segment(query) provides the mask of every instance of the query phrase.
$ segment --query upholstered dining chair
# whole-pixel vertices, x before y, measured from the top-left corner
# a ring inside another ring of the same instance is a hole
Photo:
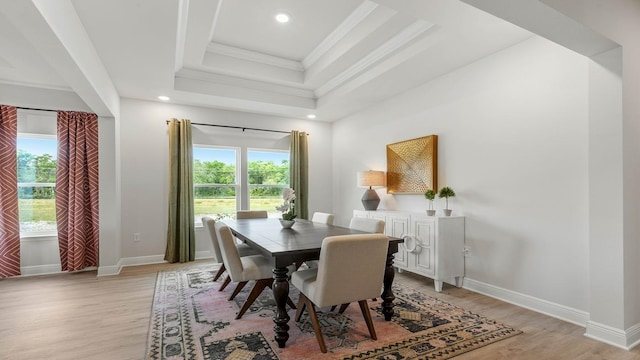
[[[325,223],[323,224],[333,225],[334,219],[334,214],[323,212],[314,212],[314,213],[311,220],[312,222]]]
[[[349,228],[367,232],[372,233],[384,233],[385,222],[382,220],[358,217],[353,217],[350,221]]]
[[[236,218],[239,219],[245,219],[264,218],[268,218],[268,212],[265,210],[240,210],[236,212]]]
[[[374,326],[366,300],[378,296],[383,282],[389,239],[384,234],[355,234],[353,235],[334,236],[325,238],[322,243],[318,267],[294,272],[291,277],[291,284],[300,291],[299,300],[295,317],[295,321],[299,321],[306,307],[320,348],[324,354],[327,350],[317,317],[316,307],[320,308],[332,305],[348,303],[355,301],[359,303],[361,311],[372,339],[377,340]]]
[[[252,255],[240,257],[235,239],[229,227],[222,222],[216,222],[214,226],[219,243],[222,257],[231,281],[239,283],[236,287],[228,300],[233,300],[249,281],[255,280],[255,284],[246,299],[236,317],[236,319],[240,319],[266,287],[271,288],[273,281],[272,266],[267,258],[261,255]],[[295,310],[295,305],[289,297],[286,302]]]
[[[333,225],[334,220],[335,216],[334,214],[322,212],[314,212],[314,213],[311,220],[313,222],[322,223],[330,225]],[[319,261],[315,260],[310,260],[305,262],[306,265],[310,268],[317,267]]]
[[[213,281],[217,281],[218,278],[225,272],[226,268],[223,261],[220,247],[215,229],[215,221],[212,217],[201,217],[203,226],[207,229],[210,239],[211,239],[214,251],[214,255],[217,261],[222,263],[219,269],[215,275]],[[257,255],[259,253],[249,246],[250,245],[235,242],[237,247],[239,256]],[[219,290],[220,291],[224,290],[231,280],[229,276],[227,276]]]
[[[357,217],[353,217],[350,222],[349,227],[354,229],[371,233],[384,233],[385,221],[381,220],[366,218]],[[339,313],[343,313],[349,305],[349,303],[343,303],[339,309]],[[372,297],[372,301],[376,301],[376,297]],[[335,304],[331,309],[332,311],[336,308]]]

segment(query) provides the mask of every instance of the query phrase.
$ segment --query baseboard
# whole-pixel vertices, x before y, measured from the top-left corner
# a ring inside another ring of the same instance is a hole
[[[103,275],[115,275],[120,272],[122,267],[135,266],[155,264],[165,263],[164,255],[150,255],[146,256],[123,258],[119,260],[118,265],[112,266],[118,268],[117,273],[106,273]],[[213,257],[210,251],[197,251],[195,255],[195,260],[212,259]]]
[[[166,262],[164,259],[164,255],[151,255],[147,256],[142,256],[136,257],[122,258],[119,263],[120,263],[122,267],[131,266],[136,266],[154,264],[162,263]]]
[[[591,321],[588,321],[586,329],[585,336],[592,339],[606,343],[613,346],[627,350],[630,350],[640,344],[640,324],[635,325],[626,330],[617,329],[606,325]]]
[[[31,276],[40,275],[57,274],[62,273],[61,268],[61,263],[56,263],[58,264],[53,264],[33,266],[29,266],[21,267],[20,272],[21,270],[21,276]]]
[[[568,307],[509,290],[488,284],[465,277],[463,283],[463,288],[485,295],[534,311],[565,321],[584,327],[586,326],[590,316],[587,312]]]
[[[636,347],[640,345],[640,323],[638,323],[626,330],[628,348],[629,350]]]
[[[97,276],[110,276],[117,275],[120,273],[122,266],[122,258],[116,265],[104,266],[99,266]]]
[[[35,276],[43,275],[62,274],[67,274],[70,272],[61,270],[61,264],[47,264],[49,265],[29,266],[25,267],[21,267],[21,273],[20,277]],[[90,271],[94,271],[99,268],[92,266],[77,271],[77,272]]]
[[[121,258],[116,265],[100,266],[97,269],[97,276],[109,276],[118,275],[123,267],[128,266],[134,266],[164,263],[164,255],[152,255],[150,256],[133,257],[127,258]],[[21,276],[27,276],[46,275],[63,273],[67,273],[62,271],[60,263],[54,264],[21,267]],[[213,257],[210,251],[196,251],[196,260],[212,259]]]

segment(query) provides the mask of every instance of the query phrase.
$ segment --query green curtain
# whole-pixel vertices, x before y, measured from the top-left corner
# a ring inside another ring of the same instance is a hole
[[[290,186],[296,192],[295,209],[295,214],[300,218],[305,219],[309,219],[308,208],[308,134],[305,132],[301,132],[293,130],[291,133],[290,158]]]
[[[193,159],[191,124],[190,120],[184,120],[171,119],[169,123],[169,152],[170,160],[169,199],[167,241],[165,260],[172,263],[191,261],[195,260],[194,201],[193,196],[193,173],[192,169]]]

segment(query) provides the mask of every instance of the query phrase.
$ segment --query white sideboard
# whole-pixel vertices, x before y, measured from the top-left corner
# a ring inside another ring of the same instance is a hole
[[[353,216],[378,219],[385,221],[385,235],[404,238],[405,242],[399,246],[398,251],[395,255],[394,264],[400,271],[404,270],[419,274],[433,279],[436,292],[442,292],[443,281],[461,288],[464,274],[464,254],[465,218],[460,216],[429,216],[423,213],[383,210],[370,211],[364,210],[354,210]]]

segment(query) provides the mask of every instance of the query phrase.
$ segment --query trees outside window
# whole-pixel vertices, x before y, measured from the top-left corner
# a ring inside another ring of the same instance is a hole
[[[196,223],[200,222],[201,217],[205,215],[215,217],[233,216],[238,209],[265,210],[276,217],[278,213],[274,208],[280,203],[282,190],[288,187],[289,175],[289,151],[273,150],[261,150],[221,147],[202,146],[196,145],[194,149],[194,198]],[[241,159],[246,159],[246,167],[241,165],[245,162]]]
[[[240,191],[240,187],[237,181],[238,163],[238,149],[231,148],[205,147],[195,146],[193,150],[194,158],[193,174],[194,192],[194,202],[196,222],[200,222],[201,216],[213,216],[213,217],[233,214],[237,211],[238,198]]]
[[[265,210],[274,216],[278,216],[278,211],[274,208],[280,204],[283,190],[289,187],[289,152],[282,151],[260,150],[247,150],[249,201],[251,210]]]
[[[43,135],[19,134],[17,142],[18,152],[18,196],[20,231],[22,235],[53,235],[57,232],[55,208],[55,197],[56,167],[57,141],[55,136]]]

